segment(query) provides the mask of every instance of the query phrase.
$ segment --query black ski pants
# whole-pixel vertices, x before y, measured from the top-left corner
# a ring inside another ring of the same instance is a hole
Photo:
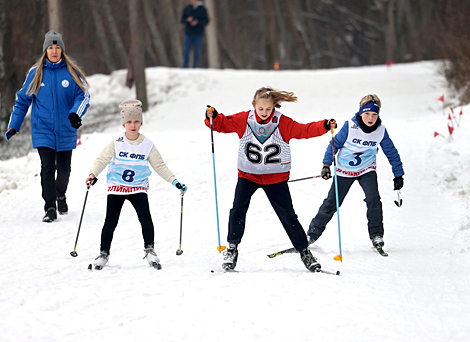
[[[139,220],[141,224],[143,239],[144,237],[144,246],[145,248],[151,245],[153,248],[154,242],[154,227],[151,216],[149,206],[148,197],[146,193],[136,193],[138,194],[118,195],[109,194],[107,197],[107,208],[105,222],[102,230],[100,251],[101,250],[107,251],[109,253],[114,232],[119,220],[121,210],[125,200],[129,200],[136,211]]]
[[[53,149],[45,147],[37,147],[41,162],[41,178],[42,196],[45,202],[44,209],[46,211],[50,208],[56,208],[56,198],[65,196],[69,181],[71,170],[71,166],[72,150],[58,152]]]
[[[308,246],[307,238],[304,230],[299,222],[294,210],[290,193],[288,186],[287,181],[269,185],[264,185],[256,183],[244,178],[238,178],[233,205],[233,208],[230,210],[228,236],[227,241],[230,243],[239,244],[243,236],[245,229],[246,213],[247,213],[251,198],[257,189],[262,188],[266,194],[273,208],[281,222],[293,245],[296,249],[300,251],[304,249]]]
[[[373,171],[364,174],[358,177],[351,178],[337,176],[338,188],[338,195],[339,205],[340,207],[349,190],[353,183],[357,180],[365,193],[365,200],[367,207],[367,213],[369,237],[372,239],[376,236],[384,236],[382,205],[378,189],[377,174]],[[317,240],[325,230],[326,226],[333,216],[336,211],[336,201],[335,184],[333,179],[332,185],[328,193],[327,197],[323,202],[319,209],[317,214],[312,220],[309,227],[308,235]]]

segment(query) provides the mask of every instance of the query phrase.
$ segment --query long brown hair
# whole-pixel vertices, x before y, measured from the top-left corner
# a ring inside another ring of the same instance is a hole
[[[267,99],[272,100],[275,108],[281,108],[280,102],[296,102],[297,98],[293,92],[280,91],[270,87],[263,87],[258,89],[255,93],[252,103],[254,106],[258,99]]]
[[[86,79],[84,74],[73,58],[67,56],[63,50],[61,53],[61,58],[65,61],[68,71],[71,75],[76,84],[84,91],[82,92],[87,92],[87,87],[90,85]],[[43,76],[43,66],[45,62],[47,56],[47,52],[44,53],[33,66],[33,68],[36,67],[36,73],[32,81],[27,90],[27,95],[29,96],[37,94],[41,87],[42,80]]]

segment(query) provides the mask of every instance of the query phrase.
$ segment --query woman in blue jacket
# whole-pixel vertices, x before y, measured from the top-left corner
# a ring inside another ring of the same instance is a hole
[[[403,186],[403,177],[404,173],[399,154],[388,134],[386,129],[379,117],[381,102],[377,95],[367,95],[360,102],[360,110],[351,120],[346,122],[334,139],[335,155],[337,151],[337,176],[339,205],[341,205],[352,184],[357,180],[365,193],[365,200],[367,207],[367,213],[369,236],[374,247],[380,246],[380,248],[384,246],[383,235],[384,235],[382,205],[378,189],[376,169],[376,155],[380,146],[391,164],[394,177],[394,190],[400,190]],[[336,201],[335,186],[334,181],[328,194],[315,217],[311,221],[308,232],[310,244],[316,241],[320,236],[336,211]],[[331,178],[330,167],[333,161],[332,143],[330,142],[324,156],[321,176],[325,179]]]
[[[44,222],[51,222],[57,219],[56,207],[60,214],[68,214],[68,208],[65,197],[70,175],[72,150],[76,148],[77,138],[77,130],[81,125],[81,119],[88,109],[90,98],[86,78],[74,60],[67,56],[61,34],[50,30],[45,36],[45,40],[43,44],[43,55],[29,71],[23,86],[18,92],[6,135],[7,141],[18,133],[30,106],[32,105],[31,114],[32,138],[33,147],[37,148],[41,161],[41,176],[42,196],[45,202],[44,209],[46,213],[43,219]]]

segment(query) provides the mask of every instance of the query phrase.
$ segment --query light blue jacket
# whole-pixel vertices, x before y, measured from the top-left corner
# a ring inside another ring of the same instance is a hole
[[[61,60],[59,63],[53,64],[47,60],[43,67],[43,75],[41,87],[37,94],[31,95],[26,94],[31,83],[36,73],[36,67],[31,68],[23,85],[17,94],[14,107],[8,127],[14,128],[19,132],[29,107],[32,105],[31,114],[32,137],[33,147],[47,147],[59,151],[65,151],[75,149],[77,141],[77,129],[73,128],[68,117],[70,113],[76,113],[81,119],[86,112],[89,106],[90,96],[87,89],[86,93],[77,85],[68,71],[65,60]]]

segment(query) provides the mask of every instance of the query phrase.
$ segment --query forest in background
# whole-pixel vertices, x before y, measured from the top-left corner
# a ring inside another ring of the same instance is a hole
[[[290,69],[312,69],[408,62],[441,59],[445,60],[443,71],[458,101],[467,103],[470,99],[468,86],[470,73],[470,39],[465,25],[470,15],[470,6],[466,0],[217,0],[211,0],[209,14],[216,41],[217,67],[223,68],[268,70],[277,67],[281,70]],[[59,0],[0,0],[0,131],[4,132],[10,115],[16,92],[20,89],[28,70],[40,56],[45,33],[50,29],[53,6],[59,7],[59,30],[63,35],[67,55],[77,60],[87,75],[99,73],[109,74],[114,70],[132,68],[132,59],[141,59],[145,67],[156,66],[181,67],[184,27],[180,22],[182,12],[189,0],[83,0],[79,1]],[[200,67],[213,67],[205,47]]]

